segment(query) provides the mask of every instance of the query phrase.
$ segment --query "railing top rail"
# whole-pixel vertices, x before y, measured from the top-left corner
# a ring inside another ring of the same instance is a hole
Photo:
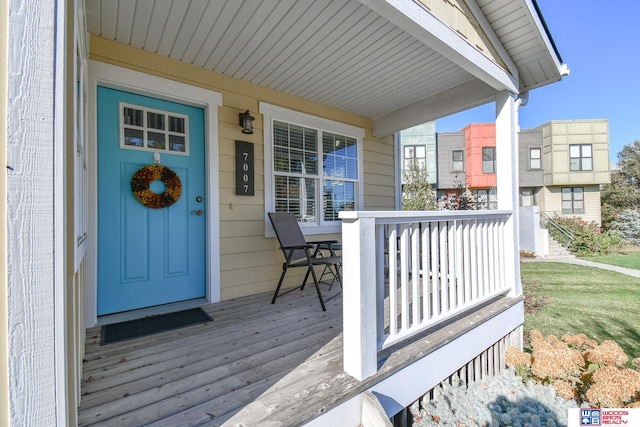
[[[549,224],[554,227],[564,235],[568,240],[565,246],[568,246],[574,238],[573,234],[567,229],[559,223],[552,218],[547,212],[541,212],[541,215],[545,221]],[[553,212],[554,215],[559,215],[555,212]]]
[[[389,224],[410,222],[433,221],[461,220],[482,219],[490,219],[494,218],[505,219],[512,215],[512,211],[498,210],[469,210],[465,211],[343,211],[339,213],[339,218],[346,222],[351,222],[358,219],[369,218],[375,219],[377,223],[384,223]]]

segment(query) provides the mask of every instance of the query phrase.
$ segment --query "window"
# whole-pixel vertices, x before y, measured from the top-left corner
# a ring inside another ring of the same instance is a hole
[[[534,188],[521,188],[520,191],[520,206],[530,206],[537,205],[536,195],[535,190]]]
[[[477,190],[477,194],[478,204],[479,209],[493,209],[493,210],[497,209],[497,194],[496,189],[481,189]]]
[[[541,147],[533,147],[529,149],[529,169],[532,170],[537,170],[542,169]]]
[[[362,129],[274,106],[269,104],[260,103],[260,112],[264,115],[265,131],[265,212],[294,212],[304,232],[312,233],[338,232],[341,228],[338,215],[340,211],[362,209],[362,157],[361,146],[364,133]],[[271,229],[267,226],[266,234],[271,237]]]
[[[496,173],[496,151],[495,147],[482,147],[482,167],[483,173],[489,174],[492,173]]]
[[[412,160],[416,162],[420,169],[423,170],[426,168],[426,145],[405,145],[403,155],[404,153],[404,161],[403,170],[410,170],[410,165]]]
[[[120,148],[148,151],[161,152],[165,151],[174,154],[188,155],[188,116],[128,104],[120,103]]]
[[[593,169],[592,150],[592,144],[573,144],[569,145],[570,163],[570,171],[589,171]]]
[[[562,195],[562,214],[584,214],[584,189],[581,187],[564,187],[561,189]]]
[[[460,172],[464,171],[464,154],[463,150],[453,150],[452,153],[452,163],[451,168],[452,172]]]

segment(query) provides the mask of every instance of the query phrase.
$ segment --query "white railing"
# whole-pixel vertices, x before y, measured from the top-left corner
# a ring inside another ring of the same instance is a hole
[[[443,321],[501,294],[518,291],[513,265],[515,258],[512,216],[509,211],[439,211],[431,212],[341,212],[343,223],[343,282],[345,371],[361,380],[376,372],[378,352],[415,335]]]

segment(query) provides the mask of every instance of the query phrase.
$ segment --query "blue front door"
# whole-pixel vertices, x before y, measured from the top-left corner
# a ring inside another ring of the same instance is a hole
[[[102,315],[204,297],[206,293],[205,272],[205,212],[204,111],[198,108],[103,87],[98,87],[98,315]],[[148,191],[136,191],[138,198],[134,196],[135,185],[148,184]],[[146,166],[159,164],[160,168],[153,166],[136,175],[137,179],[132,189],[132,177]],[[162,170],[166,172],[161,178],[145,172]],[[180,180],[170,179],[174,172]]]

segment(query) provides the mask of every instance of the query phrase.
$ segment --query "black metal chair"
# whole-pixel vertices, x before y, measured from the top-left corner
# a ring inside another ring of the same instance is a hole
[[[307,242],[293,213],[283,212],[270,212],[268,215],[279,242],[280,248],[283,252],[285,260],[282,273],[272,300],[272,304],[276,302],[277,297],[297,289],[303,290],[309,277],[311,274],[323,310],[326,311],[325,303],[319,286],[321,282],[318,278],[314,266],[324,266],[323,275],[328,267],[332,277],[331,285],[336,279],[341,286],[340,268],[342,260],[341,256],[336,255],[332,245],[338,244],[338,240],[328,240]],[[288,268],[303,267],[308,269],[301,285],[279,295]],[[328,254],[323,254],[323,251],[328,251]]]

